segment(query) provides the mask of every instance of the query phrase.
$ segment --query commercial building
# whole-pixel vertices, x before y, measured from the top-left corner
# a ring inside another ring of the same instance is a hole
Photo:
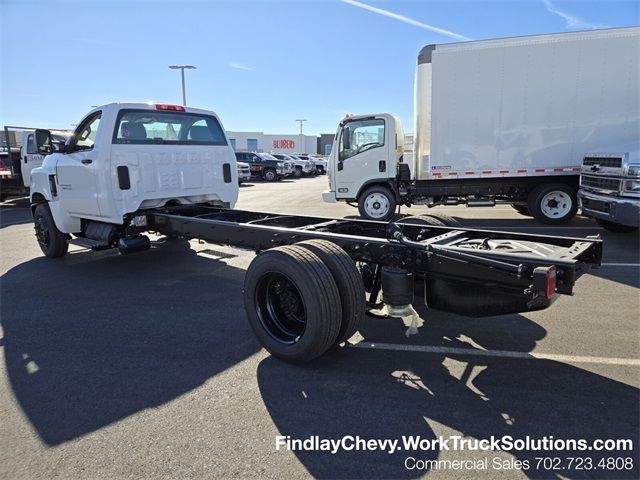
[[[318,151],[318,136],[294,134],[266,134],[262,132],[240,132],[226,131],[233,149],[243,151],[243,150],[260,152],[287,153],[291,154],[300,153],[314,154],[323,153]]]

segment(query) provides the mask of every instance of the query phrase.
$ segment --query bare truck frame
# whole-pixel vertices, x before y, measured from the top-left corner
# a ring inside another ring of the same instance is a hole
[[[249,321],[260,342],[274,355],[291,362],[308,361],[323,354],[334,344],[344,342],[356,332],[368,309],[386,304],[393,316],[402,316],[414,300],[414,294],[420,286],[428,307],[473,317],[488,316],[537,310],[548,307],[559,294],[571,295],[577,278],[591,267],[600,266],[603,242],[598,237],[574,238],[463,228],[450,218],[439,219],[435,216],[409,217],[394,223],[275,214],[217,208],[201,205],[183,205],[139,211],[125,219],[125,226],[113,231],[111,243],[102,248],[118,246],[123,253],[149,248],[150,241],[142,232],[151,231],[173,238],[195,239],[253,250],[258,254],[247,270],[244,286],[244,302]]]

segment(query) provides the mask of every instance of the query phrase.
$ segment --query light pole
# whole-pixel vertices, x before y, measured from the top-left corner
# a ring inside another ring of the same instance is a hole
[[[185,77],[184,70],[187,69],[194,69],[197,67],[190,65],[170,65],[169,68],[172,69],[180,69],[181,71],[182,88],[182,92],[183,106],[186,106],[186,100],[185,81]]]
[[[305,122],[308,120],[304,119],[296,119],[296,122],[299,122],[300,126],[300,142],[303,149],[304,150],[306,150],[305,146],[304,148],[303,133],[303,122]],[[303,151],[302,151],[299,153],[307,153]]]

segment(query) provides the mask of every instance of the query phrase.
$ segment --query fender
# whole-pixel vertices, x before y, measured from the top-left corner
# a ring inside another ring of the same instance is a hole
[[[389,179],[385,180],[377,179],[372,179],[363,183],[357,193],[356,198],[352,199],[348,199],[348,202],[353,201],[357,201],[364,190],[374,185],[379,185],[384,186],[390,189],[395,196],[397,203],[400,204],[401,202],[400,196],[395,179]]]
[[[33,215],[36,205],[40,203],[48,203],[53,218],[57,228],[64,233],[72,233],[81,231],[81,222],[79,218],[69,216],[60,206],[55,168],[58,154],[54,154],[46,156],[42,166],[31,170],[30,194],[31,210]]]

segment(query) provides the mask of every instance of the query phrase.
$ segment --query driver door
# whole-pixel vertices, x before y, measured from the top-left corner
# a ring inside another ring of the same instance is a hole
[[[21,170],[24,186],[29,187],[30,185],[31,170],[32,170],[41,166],[43,161],[44,156],[38,153],[35,138],[35,133],[26,133],[23,138],[21,155],[22,159],[21,166]]]
[[[99,127],[102,112],[96,112],[81,122],[74,133],[67,153],[61,156],[56,165],[56,173],[61,207],[72,215],[97,217],[101,216],[98,204],[97,174],[101,161],[100,155],[107,152],[101,152],[105,147],[100,145],[97,141],[100,134]]]
[[[351,121],[344,124],[338,144],[339,149],[338,156],[338,161],[334,163],[336,186],[336,198],[343,198],[354,199],[362,185],[373,179],[386,179],[390,174],[395,177],[395,172],[388,172],[389,146],[386,141],[386,129],[385,120],[381,118],[371,118]]]

